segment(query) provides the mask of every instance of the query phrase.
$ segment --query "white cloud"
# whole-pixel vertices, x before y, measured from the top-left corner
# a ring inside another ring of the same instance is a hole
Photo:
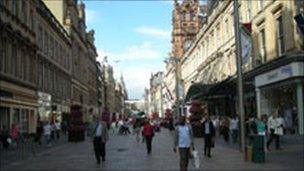
[[[97,11],[89,9],[86,9],[86,21],[87,23],[91,23],[95,22],[98,17],[96,17],[100,14],[97,14]]]
[[[145,26],[141,26],[136,28],[135,27],[135,31],[141,34],[149,35],[157,38],[163,38],[167,39],[170,38],[170,31],[165,30],[157,28]]]
[[[121,74],[123,74],[128,92],[130,98],[141,98],[145,87],[149,87],[149,81],[151,73],[155,73],[164,69],[164,65],[162,62],[158,63],[157,61],[161,61],[164,56],[162,51],[155,47],[153,43],[149,42],[144,42],[138,45],[133,45],[126,48],[121,52],[117,52],[113,53],[112,52],[108,52],[102,49],[97,49],[98,56],[97,60],[102,62],[104,56],[108,56],[109,63],[113,66],[115,78],[119,78]]]
[[[127,47],[123,50],[121,52],[111,53],[101,49],[97,49],[98,57],[99,55],[98,60],[101,61],[104,56],[108,56],[109,62],[116,60],[124,61],[131,60],[140,60],[155,59],[159,59],[163,57],[163,54],[150,42],[143,42],[142,44],[136,45],[132,45],[128,47]]]
[[[141,98],[141,95],[143,95],[144,89],[145,87],[149,87],[149,82],[151,74],[151,73],[155,73],[164,69],[162,65],[154,65],[142,64],[144,65],[136,66],[131,66],[127,68],[123,69],[123,73],[128,91],[129,94],[131,98]]]

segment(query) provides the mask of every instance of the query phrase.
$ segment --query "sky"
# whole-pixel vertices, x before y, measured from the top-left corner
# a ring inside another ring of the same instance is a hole
[[[165,65],[163,61],[167,58],[171,48],[171,32],[172,28],[171,23],[173,5],[172,1],[111,1],[93,0],[95,1],[85,0],[86,9],[87,30],[94,29],[95,31],[95,44],[99,57],[98,55],[97,61],[102,61],[104,56],[108,56],[109,63],[113,66],[115,78],[120,78],[121,73],[123,75],[128,93],[130,99],[142,99],[145,87],[149,88],[149,82],[151,74],[160,71],[164,71]]]

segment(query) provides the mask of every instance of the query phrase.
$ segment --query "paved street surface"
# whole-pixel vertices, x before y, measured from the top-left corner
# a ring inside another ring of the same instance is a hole
[[[145,144],[140,142],[135,142],[135,136],[121,136],[111,135],[107,147],[107,153],[106,162],[105,162],[98,166],[95,161],[92,144],[88,138],[87,141],[80,143],[69,143],[50,149],[39,154],[37,156],[21,162],[14,162],[0,170],[6,170],[179,170],[179,164],[178,153],[175,154],[172,149],[172,136],[169,131],[163,129],[162,133],[157,133],[153,142],[153,147],[151,156],[146,154]],[[231,145],[227,145],[220,140],[217,140],[215,149],[212,152],[212,158],[205,158],[202,156],[203,146],[203,139],[195,139],[195,145],[197,150],[199,150],[201,159],[201,166],[200,170],[303,170],[303,144],[297,144],[297,143],[286,146],[283,146],[283,151],[274,151],[267,154],[267,161],[263,164],[259,164],[248,162],[244,162],[242,158],[242,154]],[[189,169],[193,169],[191,163]]]

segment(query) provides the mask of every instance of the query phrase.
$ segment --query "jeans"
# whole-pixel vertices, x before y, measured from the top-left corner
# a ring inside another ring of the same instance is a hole
[[[233,131],[232,129],[232,138],[234,143],[236,143],[238,138],[238,130],[234,129]]]
[[[146,141],[147,153],[150,154],[152,149],[152,136],[146,136],[145,139]]]
[[[190,148],[179,148],[180,160],[180,170],[182,171],[186,171],[188,167],[189,160],[190,154]]]
[[[204,155],[206,155],[210,157],[211,156],[210,152],[211,154],[211,149],[212,139],[212,135],[210,134],[205,134],[204,141],[205,139],[204,150]]]

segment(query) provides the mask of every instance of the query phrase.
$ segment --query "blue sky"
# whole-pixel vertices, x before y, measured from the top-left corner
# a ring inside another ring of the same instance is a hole
[[[99,55],[98,60],[101,61],[103,56],[107,56],[110,63],[114,68],[115,77],[119,77],[121,73],[124,76],[129,96],[129,98],[142,98],[145,87],[149,87],[149,79],[152,72],[163,71],[165,66],[163,62],[165,58],[167,58],[171,48],[171,17],[173,6],[172,2],[168,1],[85,1],[86,7],[87,29],[95,29],[95,44]]]

